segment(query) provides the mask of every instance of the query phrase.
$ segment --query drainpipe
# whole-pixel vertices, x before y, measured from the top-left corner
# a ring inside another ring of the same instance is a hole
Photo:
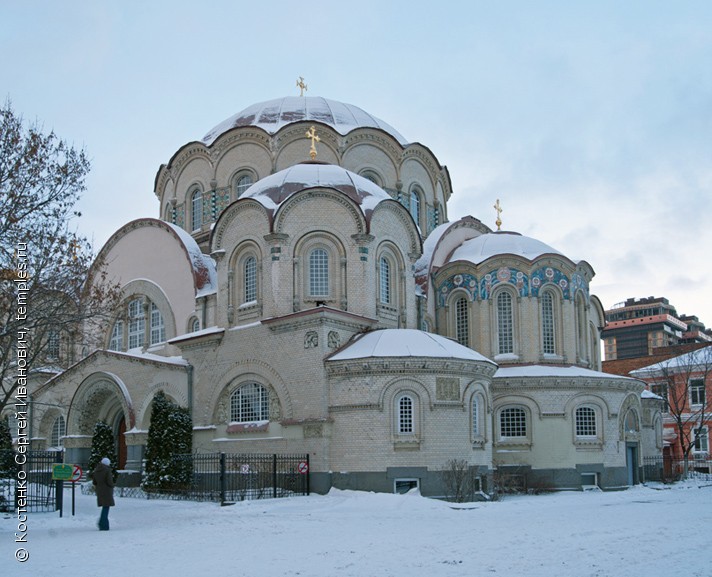
[[[193,413],[193,371],[194,367],[189,363],[187,367],[187,372],[188,402],[188,406],[189,414],[192,419]]]

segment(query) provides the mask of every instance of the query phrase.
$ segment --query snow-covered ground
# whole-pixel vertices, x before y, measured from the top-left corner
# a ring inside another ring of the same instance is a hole
[[[77,491],[77,515],[32,514],[28,522],[28,560],[24,565],[15,560],[17,520],[13,515],[0,519],[0,574],[9,577],[21,575],[91,577],[147,576],[153,577],[202,576],[406,577],[419,576],[632,577],[712,577],[712,547],[709,542],[712,525],[712,481],[640,486],[621,492],[560,493],[536,496],[511,496],[501,501],[457,506],[412,494],[396,495],[333,490],[329,495],[245,502],[222,508],[217,504],[119,498],[111,513],[111,532],[99,532],[95,526],[98,514],[94,499]]]

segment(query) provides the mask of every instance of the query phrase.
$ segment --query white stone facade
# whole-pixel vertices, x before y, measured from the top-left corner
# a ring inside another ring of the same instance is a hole
[[[101,250],[110,278],[122,284],[123,300],[115,318],[76,345],[81,360],[37,388],[32,399],[43,403],[33,416],[35,446],[47,446],[57,417],[66,420],[64,445],[78,463],[88,458],[90,428],[95,420],[107,420],[119,434],[123,468],[140,471],[152,399],[158,389],[193,412],[195,449],[212,452],[309,453],[313,489],[326,492],[330,486],[392,491],[398,478],[416,479],[423,494],[443,496],[442,470],[451,459],[465,460],[482,478],[482,489],[489,490],[498,473],[509,473],[536,487],[579,488],[593,478],[601,488],[618,488],[640,480],[642,457],[660,453],[659,408],[654,399],[641,400],[641,382],[600,372],[599,332],[604,322],[602,306],[589,291],[594,272],[589,263],[573,261],[544,244],[511,232],[492,231],[473,216],[447,223],[447,202],[453,191],[447,170],[426,146],[408,142],[390,126],[352,106],[311,97],[262,103],[217,126],[204,140],[186,144],[157,172],[155,193],[160,202],[160,218],[139,219],[119,229]],[[307,129],[316,126],[318,161],[308,160]],[[378,341],[368,353],[359,352],[366,339]],[[406,348],[383,345],[389,337]]]

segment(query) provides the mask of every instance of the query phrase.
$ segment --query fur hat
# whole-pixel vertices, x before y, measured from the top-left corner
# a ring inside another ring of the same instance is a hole
[[[101,459],[101,463],[107,466],[110,466],[111,462],[107,457],[105,457]]]

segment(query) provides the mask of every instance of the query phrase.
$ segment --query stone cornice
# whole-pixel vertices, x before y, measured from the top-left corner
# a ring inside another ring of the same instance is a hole
[[[379,321],[367,317],[328,307],[317,307],[286,315],[263,320],[262,323],[274,332],[279,333],[300,329],[321,326],[343,327],[348,330],[359,332],[375,325]]]
[[[385,358],[380,357],[376,358],[363,358],[334,361],[327,360],[326,366],[327,374],[335,377],[357,375],[361,377],[367,375],[436,374],[440,376],[447,375],[465,377],[471,380],[476,376],[491,378],[497,368],[490,363],[483,361],[472,361],[457,359],[446,359],[435,357],[391,357]]]

